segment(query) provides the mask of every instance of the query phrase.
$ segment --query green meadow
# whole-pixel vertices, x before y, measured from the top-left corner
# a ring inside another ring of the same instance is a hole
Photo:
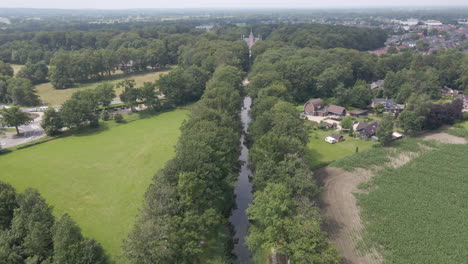
[[[57,217],[67,211],[82,229],[85,235],[97,239],[117,263],[121,263],[121,242],[132,228],[138,209],[142,204],[144,193],[151,181],[152,177],[174,154],[174,148],[180,133],[179,127],[188,114],[187,110],[178,109],[173,111],[115,126],[113,121],[103,122],[98,130],[84,132],[52,140],[42,144],[0,155],[0,180],[10,183],[20,192],[29,187],[36,188],[54,208],[54,213]]]

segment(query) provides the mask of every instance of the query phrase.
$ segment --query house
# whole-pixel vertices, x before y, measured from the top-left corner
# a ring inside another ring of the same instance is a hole
[[[316,99],[312,99],[307,102],[304,106],[304,114],[308,115],[317,116],[325,116],[327,113],[325,106],[324,108],[324,103],[322,99],[318,98]]]
[[[335,105],[329,105],[327,109],[329,114],[332,114],[340,116],[346,116],[346,109],[343,107]]]
[[[349,116],[358,117],[367,115],[368,111],[363,109],[358,109],[354,110],[348,113],[351,115]]]
[[[384,107],[384,112],[389,112],[393,114],[397,114],[403,111],[404,109],[404,105],[394,103],[392,99],[374,98],[376,99],[372,99],[371,107],[374,108],[379,104],[382,104]]]
[[[442,88],[441,87],[440,91],[443,97],[444,96],[453,97],[458,96],[460,92],[457,90],[450,88],[446,86]]]
[[[384,84],[384,80],[378,80],[373,82],[372,81],[370,88],[372,89],[370,90],[379,89],[383,89]]]
[[[334,138],[337,142],[340,142],[344,140],[344,137],[343,136],[339,134],[333,133],[330,137]]]
[[[378,123],[377,121],[370,124],[364,123],[358,123],[358,125],[356,127],[355,131],[359,133],[365,138],[370,138],[376,135],[377,127],[378,127]]]

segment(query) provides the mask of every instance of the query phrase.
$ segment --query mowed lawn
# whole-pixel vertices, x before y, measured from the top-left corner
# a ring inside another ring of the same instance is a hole
[[[318,129],[312,131],[309,135],[309,142],[307,146],[307,155],[309,156],[310,166],[313,169],[326,165],[333,161],[355,153],[356,151],[356,147],[358,147],[358,151],[362,151],[369,148],[377,143],[374,141],[368,140],[356,139],[346,134],[343,134],[345,141],[332,144],[328,143],[324,141],[326,137],[331,135],[333,133],[339,133],[332,130],[326,131]]]
[[[123,263],[118,258],[121,253],[121,242],[132,228],[138,209],[142,204],[144,193],[151,181],[152,177],[174,154],[174,147],[180,133],[179,127],[189,111],[179,109],[173,111],[95,132],[65,137],[35,146],[19,150],[0,156],[0,180],[10,183],[20,192],[29,187],[37,188],[50,205],[54,205],[54,214],[58,216],[65,212],[69,213],[82,229],[85,235],[92,237],[99,241],[118,263]]]
[[[468,144],[459,145],[442,145],[434,149],[427,151],[400,168],[385,168],[375,177],[369,194],[359,194],[359,204],[362,208],[362,214],[367,223],[365,242],[374,246],[384,255],[383,263],[406,264],[436,264],[445,263],[458,264],[467,263],[468,253],[467,241],[468,237],[468,227],[467,223],[468,215]]]
[[[37,85],[36,87],[39,97],[43,104],[54,106],[60,105],[70,98],[73,93],[77,91],[82,90],[94,88],[103,81],[98,81],[100,82],[95,82],[83,84],[78,85],[78,87],[65,89],[55,89],[50,82]],[[167,74],[169,70],[167,71],[163,71],[146,73],[129,75],[114,75],[119,77],[109,81],[115,84],[126,79],[134,79],[136,83],[137,87],[143,85],[144,82],[153,82],[158,79],[162,75]],[[123,89],[121,88],[115,88],[117,97],[120,95]]]

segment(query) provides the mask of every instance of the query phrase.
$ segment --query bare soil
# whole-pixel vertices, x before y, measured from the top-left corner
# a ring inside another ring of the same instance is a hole
[[[356,249],[357,243],[362,239],[363,225],[360,216],[360,210],[356,203],[356,199],[353,193],[361,192],[357,186],[361,183],[369,181],[373,177],[373,172],[369,170],[359,169],[349,172],[342,169],[327,167],[317,171],[316,176],[323,185],[323,189],[320,199],[322,214],[326,219],[332,242],[335,245],[342,257],[341,263],[346,264],[380,264],[383,258],[374,250],[370,250],[370,252],[359,254]]]
[[[429,133],[425,133],[418,137],[424,140],[435,140],[439,141],[443,143],[454,144],[463,144],[467,143],[465,139],[461,137],[454,136],[444,132],[437,132],[435,133],[431,132],[427,132]]]

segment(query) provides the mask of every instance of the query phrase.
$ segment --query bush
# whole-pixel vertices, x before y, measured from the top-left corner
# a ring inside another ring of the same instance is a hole
[[[102,120],[104,121],[108,121],[110,119],[110,115],[108,110],[104,110],[101,115]]]
[[[123,123],[124,121],[124,119],[122,115],[123,114],[117,113],[114,115],[114,119],[116,123]]]

